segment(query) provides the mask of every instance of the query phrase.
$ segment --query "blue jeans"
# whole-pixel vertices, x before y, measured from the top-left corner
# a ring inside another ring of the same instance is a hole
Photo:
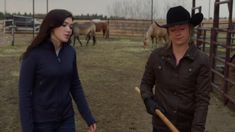
[[[58,121],[46,122],[38,123],[34,123],[34,132],[75,132],[75,125],[74,116],[72,116],[62,121]]]

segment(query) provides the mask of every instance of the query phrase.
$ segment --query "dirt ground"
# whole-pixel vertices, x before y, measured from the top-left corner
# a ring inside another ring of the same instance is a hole
[[[91,45],[82,47],[76,44],[78,68],[79,73],[85,93],[91,109],[97,121],[98,132],[151,132],[151,118],[146,112],[142,100],[138,94],[134,89],[135,86],[139,86],[144,69],[145,64],[148,57],[152,50],[151,48],[143,49],[142,45],[142,40],[112,39],[106,40],[99,38],[96,46]],[[22,35],[16,35],[15,46],[11,46],[11,37],[7,35],[1,35],[0,40],[0,109],[0,132],[20,132],[20,127],[18,105],[18,89],[19,65],[20,67],[19,56],[25,49],[32,36],[20,34]],[[206,129],[209,132],[234,132],[235,128],[235,112],[224,105],[218,97],[213,92],[211,95],[211,103],[209,107]],[[76,124],[78,132],[86,132],[86,125],[77,111],[76,112]]]

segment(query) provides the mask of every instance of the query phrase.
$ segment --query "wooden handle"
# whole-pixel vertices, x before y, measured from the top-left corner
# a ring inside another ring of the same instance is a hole
[[[179,132],[179,131],[169,120],[159,109],[156,109],[155,111],[155,115],[156,113],[158,117],[159,115],[159,117],[169,129],[173,132]],[[135,89],[140,95],[140,89],[137,87],[135,87]]]

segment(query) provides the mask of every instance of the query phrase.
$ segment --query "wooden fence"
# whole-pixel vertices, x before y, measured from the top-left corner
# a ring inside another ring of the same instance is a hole
[[[102,21],[107,21],[109,24],[109,37],[112,38],[128,38],[139,37],[143,38],[151,23],[151,20],[146,20],[130,19],[126,20],[122,19],[118,20],[104,20]],[[83,22],[91,21],[89,20],[74,20],[80,22],[82,23]],[[159,20],[160,24],[162,24],[163,20]],[[101,33],[97,33],[99,37],[100,34]]]
[[[149,20],[110,20],[108,21],[109,23],[110,33],[110,37],[116,37],[120,38],[127,37],[144,37],[144,35],[148,28],[151,23],[151,21]]]
[[[101,20],[103,21],[107,21],[109,24],[109,37],[112,38],[126,38],[135,37],[139,37],[143,38],[145,34],[145,33],[150,25],[151,24],[151,20],[146,20],[130,19],[126,20],[122,19],[118,20],[113,20],[109,19],[111,20]],[[32,31],[17,31],[14,33],[32,33]],[[75,21],[83,23],[84,22],[91,21],[89,20],[75,20]],[[2,22],[0,29],[1,30],[3,31],[4,27]],[[98,36],[101,36],[101,33],[97,33]],[[160,20],[158,22],[160,21],[160,25],[162,22],[162,20]],[[8,33],[12,33],[10,32],[5,32]]]

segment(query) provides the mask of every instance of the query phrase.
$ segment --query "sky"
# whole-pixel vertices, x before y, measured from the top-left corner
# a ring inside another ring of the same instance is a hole
[[[70,11],[75,15],[86,14],[101,14],[109,16],[110,14],[108,8],[109,7],[113,7],[115,2],[116,1],[132,1],[134,2],[139,0],[49,0],[48,1],[48,6],[49,10],[57,8],[61,8],[66,9]],[[19,13],[17,12],[23,13],[27,12],[27,13],[31,12],[32,14],[33,6],[33,0],[0,0],[0,11],[3,12],[6,10],[6,12],[13,13]],[[164,4],[168,3],[172,4],[169,6],[179,5],[183,5],[187,10],[188,8],[189,12],[192,5],[192,0],[178,0],[182,2],[175,2],[176,0],[153,0],[154,2],[154,8],[161,8]],[[209,17],[208,13],[210,13],[210,17],[213,17],[213,10],[214,1],[216,0],[196,0],[196,5],[198,6],[202,5],[202,12],[207,19]],[[34,0],[35,2],[35,13],[46,13],[46,2],[47,0]],[[228,13],[227,4],[226,6],[225,4],[221,6],[221,11],[220,16],[223,17],[228,17]],[[167,11],[165,10],[161,10],[162,11],[157,13],[162,14],[159,16],[165,16]],[[152,1],[150,0],[143,0],[150,3]],[[6,7],[5,5],[4,7],[5,3],[4,1],[6,1]],[[233,11],[233,17],[234,15],[235,11]],[[235,4],[235,0],[233,4],[234,6]],[[209,6],[209,3],[211,3],[211,6]],[[160,6],[158,5],[160,2]],[[148,10],[150,9],[145,9]]]
[[[49,10],[57,8],[61,8],[69,10],[74,14],[83,14],[92,13],[103,14],[107,14],[104,9],[106,5],[111,4],[109,3],[113,0],[48,0],[48,6]],[[33,8],[33,0],[5,0],[6,2],[6,11],[11,13],[14,12],[32,12]],[[47,0],[34,0],[35,4],[35,13],[46,13],[46,4]],[[0,0],[0,11],[4,12],[4,0]],[[98,2],[93,2],[96,1]]]

